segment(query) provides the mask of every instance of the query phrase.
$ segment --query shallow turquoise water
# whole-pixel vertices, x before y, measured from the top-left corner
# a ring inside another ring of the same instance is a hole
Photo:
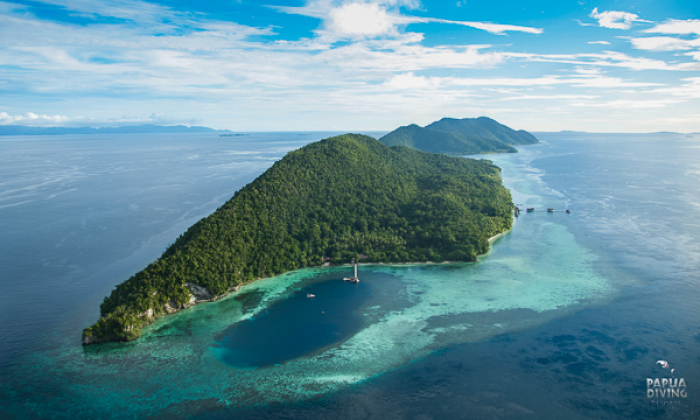
[[[263,325],[267,319],[309,319],[311,323],[319,321],[325,293],[319,292],[314,303],[301,298],[308,291],[327,290],[335,306],[343,305],[341,277],[348,275],[349,267],[306,269],[256,282],[220,302],[198,305],[173,316],[162,318],[147,329],[140,341],[124,344],[112,343],[82,348],[78,343],[80,330],[91,317],[65,315],[61,323],[67,335],[49,335],[2,371],[4,385],[0,408],[10,417],[24,418],[28,414],[41,418],[130,418],[205,415],[267,417],[283,406],[283,413],[323,418],[338,410],[350,417],[362,417],[362,412],[389,415],[369,398],[342,400],[348,392],[373,393],[385,384],[390,389],[381,392],[389,400],[398,399],[409,405],[426,386],[412,381],[421,365],[437,366],[437,374],[449,379],[456,365],[468,364],[472,355],[504,353],[508,346],[498,341],[501,336],[514,341],[511,358],[533,353],[513,367],[503,359],[495,363],[509,366],[507,371],[492,365],[490,373],[507,382],[507,372],[540,372],[551,381],[566,377],[565,386],[586,386],[595,401],[604,398],[604,391],[595,391],[597,384],[607,383],[603,372],[581,382],[588,371],[613,358],[614,350],[628,356],[607,370],[636,367],[642,380],[648,374],[638,362],[655,356],[630,329],[644,331],[657,342],[664,330],[641,323],[616,333],[625,339],[607,349],[615,340],[589,324],[576,324],[579,314],[608,314],[606,322],[616,325],[636,317],[623,303],[649,305],[650,300],[638,294],[672,278],[653,281],[628,267],[636,257],[629,249],[609,251],[619,244],[602,240],[604,227],[627,226],[620,221],[604,223],[601,217],[614,218],[587,205],[601,200],[581,192],[583,181],[573,187],[563,179],[547,179],[559,153],[566,147],[546,144],[525,148],[517,155],[488,156],[503,168],[504,180],[513,193],[514,201],[527,207],[573,208],[573,213],[522,213],[512,230],[494,242],[491,252],[474,263],[430,265],[380,265],[360,267],[363,296],[348,296],[346,304],[324,331],[301,345],[285,346],[296,334],[291,329],[277,336],[274,330],[262,327],[258,333],[242,325]],[[276,349],[253,357],[235,353],[252,350],[225,340],[249,336]],[[470,375],[443,386],[435,385],[443,404],[458,404],[447,396],[460,393]],[[517,404],[535,404],[557,413],[543,398],[533,395]],[[489,373],[475,366],[477,382],[493,383]],[[517,387],[509,390],[499,410],[513,409],[506,402],[516,397]],[[604,408],[589,408],[594,419],[613,412]],[[431,411],[428,401],[424,407],[414,407],[415,412]],[[676,308],[690,304],[682,298],[674,303]],[[356,404],[366,411],[349,415]],[[527,338],[530,333],[547,335],[542,339]],[[556,339],[549,335],[548,328],[559,331]],[[93,308],[95,301],[84,301],[83,306]],[[554,163],[538,164],[541,159],[552,159]],[[332,409],[321,398],[332,398]],[[687,323],[680,322],[678,328],[690,328]],[[583,350],[573,347],[579,339]],[[457,349],[444,356],[443,349]],[[328,410],[313,415],[315,408]],[[552,366],[552,373],[541,368]]]

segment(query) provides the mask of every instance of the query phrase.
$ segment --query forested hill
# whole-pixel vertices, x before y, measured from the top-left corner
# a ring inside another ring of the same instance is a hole
[[[198,298],[225,294],[234,286],[256,279],[307,266],[320,266],[326,256],[333,264],[346,263],[364,253],[368,262],[472,261],[489,247],[487,239],[510,228],[512,203],[509,191],[502,186],[499,169],[488,161],[459,158],[421,152],[401,146],[390,148],[367,136],[347,134],[313,143],[288,154],[212,214],[193,225],[170,246],[159,259],[114,289],[101,306],[102,316],[96,324],[84,331],[84,343],[112,340],[128,340],[139,336],[142,327],[160,315],[178,310],[194,302],[193,293]]]
[[[474,119],[456,119],[446,118],[432,123],[424,128],[414,124],[399,128],[381,138],[381,142],[389,146],[401,145],[434,153],[465,155],[469,154],[517,152],[513,145],[537,144],[538,140],[533,135],[523,130],[516,131],[489,118],[482,117]]]
[[[523,130],[516,131],[489,118],[485,117],[471,118],[460,119],[444,118],[425,127],[426,128],[439,131],[456,133],[475,136],[489,140],[496,140],[509,145],[522,145],[538,143],[538,140],[531,134]]]

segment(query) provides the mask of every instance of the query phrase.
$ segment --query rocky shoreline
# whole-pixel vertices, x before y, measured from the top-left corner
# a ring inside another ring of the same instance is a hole
[[[152,323],[157,319],[163,316],[174,314],[197,304],[217,301],[238,291],[241,286],[235,286],[229,289],[227,293],[221,295],[213,296],[209,290],[193,283],[186,283],[182,285],[191,291],[189,302],[179,305],[175,302],[171,301],[167,302],[162,308],[163,315],[157,316],[154,308],[150,308],[139,315],[144,318],[145,324],[134,326],[127,328],[127,333],[131,331],[135,328],[141,328]],[[133,338],[112,335],[104,336],[99,338],[94,335],[84,335],[82,339],[82,345],[87,345],[113,341],[125,342],[132,341],[140,336],[140,334]]]
[[[191,292],[189,302],[178,306],[177,303],[170,301],[165,304],[162,309],[164,313],[162,316],[172,315],[197,304],[217,301],[239,291],[241,287],[259,280],[271,277],[261,277],[239,286],[235,286],[229,289],[227,293],[221,295],[213,296],[209,290],[193,283],[185,283],[182,287],[187,287]],[[366,266],[377,265],[388,265],[397,266],[449,264],[461,263],[466,261],[443,261],[441,262],[425,261],[423,262],[408,262],[394,263],[372,262],[358,263],[358,265]],[[82,341],[82,345],[87,345],[113,341],[125,342],[132,341],[138,337],[130,338],[119,336],[107,336],[100,339],[92,335],[84,335]],[[140,315],[146,318],[146,323],[137,327],[140,328],[152,323],[161,316],[155,316],[155,312],[152,307]],[[490,243],[507,233],[509,229],[488,239]],[[326,263],[320,267],[337,267],[352,266],[352,264],[347,264],[333,265]],[[133,325],[128,331],[133,330]]]

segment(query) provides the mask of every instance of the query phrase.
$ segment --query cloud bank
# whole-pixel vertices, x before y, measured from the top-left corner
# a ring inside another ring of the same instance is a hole
[[[689,77],[700,70],[700,19],[669,19],[653,23],[636,13],[582,9],[577,17],[595,19],[597,27],[577,25],[567,14],[559,27],[546,20],[514,21],[500,14],[476,20],[478,6],[466,3],[445,12],[432,13],[434,4],[412,0],[309,0],[301,6],[252,6],[282,19],[274,25],[239,21],[142,1],[44,0],[65,10],[68,19],[50,19],[35,15],[36,8],[0,1],[0,124],[50,125],[199,124],[239,130],[388,129],[408,123],[426,123],[447,115],[457,117],[489,115],[516,127],[530,129],[582,129],[583,121],[595,119],[611,126],[634,128],[637,121],[650,118],[644,110],[686,121],[688,127],[697,125],[689,115],[697,115],[697,83]],[[291,25],[303,25],[300,35],[285,35]],[[615,114],[615,110],[627,109],[638,103],[636,114]],[[569,39],[569,31],[579,31]]]

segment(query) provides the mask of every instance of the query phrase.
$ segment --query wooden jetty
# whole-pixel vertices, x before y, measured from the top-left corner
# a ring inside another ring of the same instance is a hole
[[[571,210],[567,209],[563,210],[556,210],[553,208],[547,208],[544,210],[539,210],[542,211],[546,211],[547,213],[562,212],[569,214],[571,213]],[[535,208],[527,208],[526,211],[527,213],[531,213],[537,211]],[[519,210],[518,208],[518,212],[519,214]]]
[[[354,275],[353,277],[349,277],[343,278],[343,281],[348,281],[351,283],[355,283],[353,284],[359,283],[359,279],[357,273],[357,264],[355,259],[353,258],[351,262],[354,268]]]

